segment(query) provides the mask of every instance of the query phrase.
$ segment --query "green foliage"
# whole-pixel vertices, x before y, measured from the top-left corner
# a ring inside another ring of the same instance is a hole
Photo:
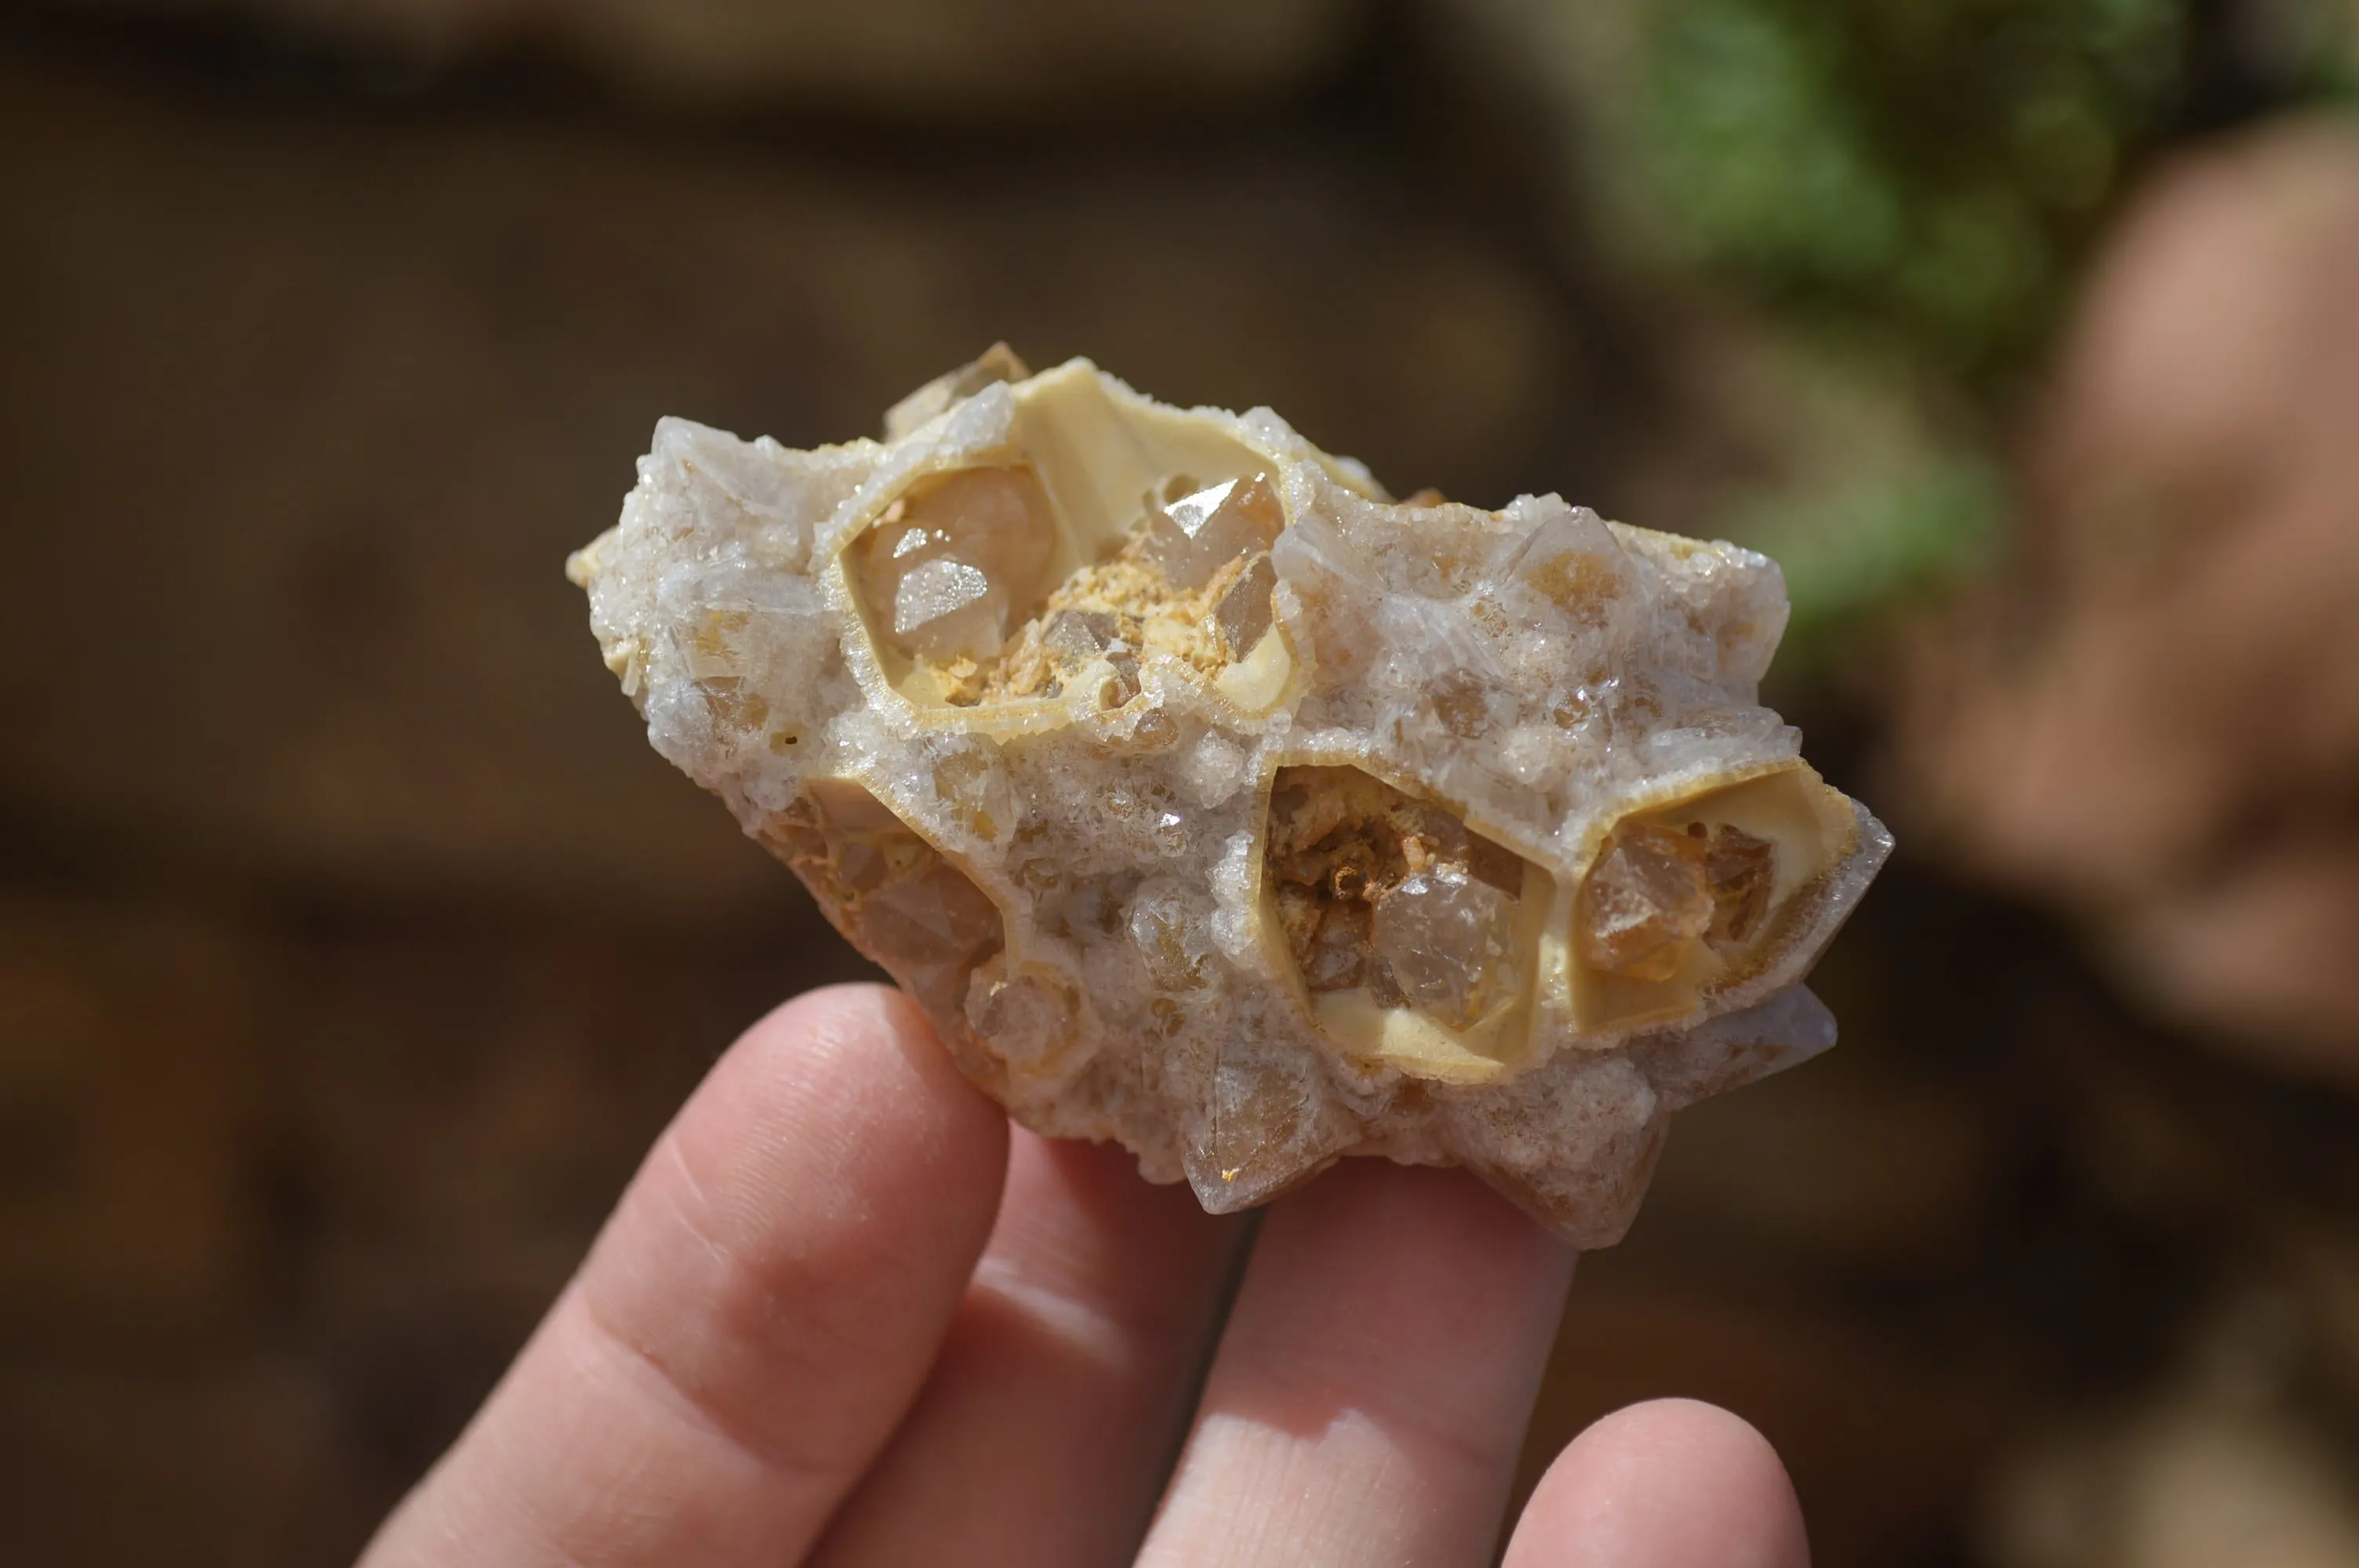
[[[2069,260],[2131,151],[2170,103],[2187,22],[2187,0],[1667,0],[1648,7],[1629,153],[1689,259],[1746,282],[1775,303],[1896,332],[1951,370],[1971,378],[2004,366],[2038,342],[2058,305]]]
[[[1777,559],[1786,574],[1793,611],[1787,641],[1788,678],[1815,677],[1871,617],[1951,585],[1989,562],[2002,536],[2010,501],[2005,477],[1996,463],[1970,449],[1934,448],[1888,468],[1868,470],[1808,492],[1785,490],[1733,497],[1725,518],[1727,532]]]

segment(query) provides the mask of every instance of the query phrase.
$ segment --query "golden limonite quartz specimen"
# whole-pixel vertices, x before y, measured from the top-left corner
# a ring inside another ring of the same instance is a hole
[[[1798,734],[1756,699],[1788,611],[1777,568],[1757,554],[1611,524],[1550,495],[1491,512],[1426,497],[1395,503],[1359,464],[1316,450],[1274,415],[1163,406],[1079,360],[1033,375],[1003,347],[915,394],[889,414],[886,438],[799,452],[667,418],[615,526],[571,561],[604,654],[663,754],[726,801],[748,831],[799,873],[836,926],[922,1003],[965,1072],[1040,1133],[1122,1142],[1151,1180],[1187,1179],[1209,1210],[1250,1206],[1348,1153],[1468,1167],[1578,1245],[1611,1242],[1628,1226],[1671,1110],[1829,1046],[1832,1020],[1799,982],[1889,850],[1886,830],[1799,760]]]

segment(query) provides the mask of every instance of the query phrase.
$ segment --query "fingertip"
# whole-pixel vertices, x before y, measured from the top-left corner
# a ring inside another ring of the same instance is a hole
[[[929,1091],[979,1111],[983,1119],[1005,1123],[991,1100],[961,1074],[920,1008],[898,988],[870,982],[845,982],[817,988],[784,1001],[748,1028],[731,1054],[750,1054],[772,1065],[799,1064],[799,1072],[847,1067],[865,1075],[884,1057],[914,1076]]]
[[[1635,1405],[1603,1418],[1580,1434],[1553,1463],[1527,1504],[1504,1562],[1509,1568],[1808,1568],[1809,1552],[1799,1504],[1783,1464],[1767,1439],[1745,1419],[1717,1406],[1687,1399],[1663,1399]]]
[[[905,1160],[951,1188],[988,1195],[984,1219],[995,1207],[1008,1146],[1007,1119],[999,1107],[961,1074],[921,1011],[898,989],[872,983],[846,983],[820,988],[787,1000],[751,1026],[723,1058],[692,1114],[717,1099],[740,1136],[746,1130],[740,1118],[772,1123],[777,1134],[843,1144],[847,1158],[889,1146],[888,1160]]]
[[[804,1344],[864,1345],[886,1360],[908,1355],[921,1373],[994,1225],[1006,1169],[1008,1130],[1003,1111],[959,1074],[919,1010],[901,993],[878,985],[839,985],[803,994],[775,1010],[742,1034],[681,1111],[593,1252],[581,1285],[613,1317],[638,1316],[653,1332],[679,1308],[682,1281],[697,1277],[695,1321],[739,1341],[747,1366],[766,1366],[760,1346],[787,1323]],[[801,1352],[781,1341],[770,1359]]]

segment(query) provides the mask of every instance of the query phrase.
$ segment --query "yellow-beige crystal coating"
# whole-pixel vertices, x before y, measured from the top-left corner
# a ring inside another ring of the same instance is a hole
[[[1890,850],[1886,829],[1800,761],[1799,735],[1756,699],[1788,611],[1777,566],[1751,551],[1614,524],[1549,495],[1487,511],[1427,498],[1394,503],[1359,464],[1316,450],[1274,414],[1167,407],[1078,360],[1033,375],[1003,347],[911,395],[888,416],[886,437],[802,452],[666,418],[616,525],[571,560],[603,650],[662,753],[726,801],[747,830],[799,872],[837,928],[920,1001],[964,1070],[1041,1134],[1119,1141],[1153,1181],[1185,1179],[1216,1213],[1253,1206],[1348,1153],[1468,1167],[1581,1247],[1618,1239],[1636,1210],[1669,1111],[1825,1049],[1834,1025],[1800,981]]]

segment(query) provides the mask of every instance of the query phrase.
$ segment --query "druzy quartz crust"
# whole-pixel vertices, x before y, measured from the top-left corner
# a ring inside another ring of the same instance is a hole
[[[1799,738],[1756,695],[1787,616],[1782,579],[1758,554],[1613,524],[1549,495],[1490,512],[1423,495],[1395,503],[1361,465],[1317,450],[1272,414],[1163,406],[1080,360],[1033,375],[1003,346],[912,395],[888,415],[886,437],[800,452],[666,418],[616,526],[572,558],[602,649],[662,753],[727,802],[747,831],[798,872],[836,927],[920,1002],[966,1074],[1044,1135],[1119,1141],[1153,1181],[1188,1180],[1209,1210],[1249,1207],[1350,1153],[1469,1168],[1578,1246],[1616,1240],[1631,1219],[1672,1110],[1826,1048],[1833,1021],[1799,981],[1889,852],[1884,827],[1801,761]]]

